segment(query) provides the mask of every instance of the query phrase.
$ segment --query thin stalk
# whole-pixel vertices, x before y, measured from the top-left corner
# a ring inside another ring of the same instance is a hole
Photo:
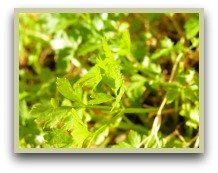
[[[199,134],[195,142],[194,147],[194,148],[198,148],[199,146]]]
[[[197,148],[199,146],[199,134],[197,134],[195,137],[190,140],[186,145],[185,147],[188,147],[194,143],[194,148]],[[194,142],[195,142],[195,143]]]
[[[126,108],[124,111],[124,113],[144,113],[157,112],[158,108]]]
[[[86,105],[82,107],[85,107],[83,108],[92,109],[98,109],[107,110],[109,111],[113,108],[111,106],[107,106],[95,105]]]
[[[114,113],[115,112],[120,112],[121,110],[125,113],[148,113],[152,112],[154,113],[158,111],[158,107],[155,107],[151,108],[124,108],[124,110],[122,109],[116,109],[112,112]],[[81,108],[94,109],[98,109],[110,111],[112,108],[111,106],[107,106],[95,105],[83,105],[81,106],[72,106],[75,108]]]
[[[144,146],[148,147],[150,142],[151,142],[152,137],[155,137],[157,144],[158,142],[158,147],[160,147],[160,143],[158,137],[158,133],[161,125],[162,119],[162,111],[167,101],[167,97],[165,96],[163,99],[163,100],[159,108],[156,116],[153,122],[152,128],[151,130],[151,134],[148,138],[148,139],[143,140],[141,143],[142,146],[146,141],[146,145]],[[183,53],[181,53],[177,56],[176,61],[172,69],[172,74],[171,72],[170,78],[168,82],[171,83],[172,83],[176,73],[178,66],[179,63],[183,55]]]

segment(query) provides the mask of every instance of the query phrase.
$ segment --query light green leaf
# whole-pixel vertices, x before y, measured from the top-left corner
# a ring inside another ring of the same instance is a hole
[[[118,144],[113,146],[113,148],[131,148],[133,147],[129,144],[125,142],[122,142],[118,143]]]
[[[95,144],[98,145],[100,145],[105,139],[108,135],[109,133],[109,128],[105,128],[105,130],[97,136]]]
[[[51,128],[55,128],[60,124],[65,122],[65,119],[69,117],[70,115],[69,113],[71,109],[70,107],[63,107],[65,106],[55,108],[50,106],[44,105],[37,105],[32,108],[31,112],[30,112],[33,117],[36,118],[37,121],[43,123],[44,125],[45,126]]]
[[[81,46],[78,51],[78,56],[83,56],[100,48],[101,46],[102,45],[98,42],[87,42]]]
[[[106,39],[103,39],[102,42],[102,46],[105,53],[106,57],[110,59],[114,59],[114,57],[113,53],[112,53],[110,48],[108,44],[107,43]]]
[[[29,111],[27,104],[25,100],[23,100],[19,102],[19,114],[21,118],[25,121],[25,120],[30,118]]]
[[[92,88],[93,91],[102,79],[101,73],[99,67],[95,66],[87,73],[87,74],[78,81],[77,80],[77,84],[80,83],[82,83],[82,86],[87,86]]]
[[[192,38],[191,39],[192,44],[191,48],[195,48],[199,46],[199,38],[194,37]]]
[[[108,86],[112,88],[112,89],[116,95],[118,94],[117,92],[121,86],[123,82],[123,78],[121,72],[120,73],[121,68],[120,64],[115,60],[113,55],[105,39],[103,39],[102,43],[103,49],[105,53],[106,57],[105,59],[100,59],[102,58],[97,59],[97,63],[96,66],[100,67],[103,82],[107,84]]]
[[[180,113],[180,115],[184,116],[186,119],[186,126],[196,129],[198,128],[199,124],[199,103],[196,103],[195,106],[191,105],[188,101],[187,103],[183,103],[182,106]]]
[[[96,141],[96,140],[101,133],[105,133],[103,132],[106,131],[107,127],[108,129],[109,123],[103,125],[92,133],[90,133],[88,137],[86,139],[84,143],[87,145],[87,148],[90,148],[94,141]]]
[[[89,105],[98,104],[99,104],[110,101],[114,99],[115,98],[110,95],[103,93],[95,93],[91,95],[91,98],[94,98],[88,102]]]
[[[166,48],[172,48],[174,44],[171,39],[170,39],[167,37],[166,37],[162,40],[161,41],[161,47]]]
[[[184,29],[185,27],[185,32],[187,39],[190,39],[194,37],[198,34],[199,30],[199,20],[198,16],[194,16],[194,14],[192,17],[188,19],[188,20],[185,24]]]
[[[102,77],[103,82],[109,86],[113,90],[116,95],[117,93],[117,92],[121,85],[123,81],[123,78],[121,73],[120,72],[121,68],[119,64],[119,63],[114,60],[107,58],[103,60],[98,60],[97,62],[97,66],[100,67],[101,71]]]
[[[77,93],[79,92],[75,92],[75,91],[72,87],[69,81],[65,78],[57,78],[57,82],[56,82],[58,90],[64,97],[72,101],[79,102],[77,103],[82,103],[81,96],[81,92]]]
[[[151,58],[152,60],[156,60],[163,56],[165,56],[169,54],[171,50],[171,48],[164,48],[162,49],[158,49],[152,54]]]
[[[164,89],[166,90],[167,94],[166,93],[167,98],[167,102],[168,104],[173,102],[175,99],[179,97],[180,93],[180,89],[178,85],[176,84],[171,83],[167,83],[165,84],[164,85]]]
[[[75,109],[72,109],[71,112],[72,113],[74,122],[73,123],[73,129],[71,134],[73,137],[74,142],[73,142],[75,146],[75,147],[80,148],[81,148],[85,139],[89,136],[89,132],[88,129],[87,124],[82,121],[78,115]]]
[[[122,35],[119,45],[119,50],[118,48],[119,52],[118,51],[119,55],[124,56],[128,55],[127,56],[131,55],[131,42],[130,35],[128,30],[125,30],[122,34]],[[134,59],[133,57],[132,61]]]
[[[116,96],[116,100],[115,101],[112,105],[112,107],[111,111],[114,109],[119,107],[120,106],[120,102],[123,95],[125,91],[124,84],[122,84],[119,91],[118,95]]]
[[[134,107],[139,107],[141,105],[141,101],[146,88],[145,89],[145,84],[146,80],[143,76],[136,74],[131,77],[131,81],[129,85],[126,89],[127,91],[126,93],[129,98],[129,99],[131,103]]]
[[[122,40],[126,49],[130,51],[131,47],[131,43],[130,34],[128,30],[126,30],[123,32],[122,39]]]
[[[139,148],[140,147],[141,137],[136,131],[130,130],[129,134],[128,135],[127,139],[132,147],[137,148]]]
[[[52,107],[57,108],[58,106],[58,100],[57,100],[53,98],[51,98],[50,102],[52,106]]]
[[[191,86],[185,87],[183,90],[185,98],[189,99],[190,101],[197,100],[198,100],[199,94],[198,86],[197,85],[193,85]]]
[[[113,146],[113,148],[139,148],[141,144],[140,144],[142,139],[141,137],[136,131],[130,130],[129,135],[128,133],[127,139],[123,140],[125,141],[120,142],[116,145]]]
[[[52,129],[49,134],[47,134],[45,135],[45,139],[49,145],[53,146],[51,147],[64,148],[69,147],[72,143],[73,141],[72,136],[65,131],[61,129]]]

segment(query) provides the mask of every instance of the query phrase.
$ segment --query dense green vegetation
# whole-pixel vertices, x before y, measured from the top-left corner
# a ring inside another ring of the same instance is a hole
[[[134,13],[130,14],[112,13],[91,14],[83,13],[79,14],[51,13],[30,13],[26,14],[22,13],[19,17],[19,147],[24,148],[147,148],[190,148],[199,147],[199,14],[182,14]]]

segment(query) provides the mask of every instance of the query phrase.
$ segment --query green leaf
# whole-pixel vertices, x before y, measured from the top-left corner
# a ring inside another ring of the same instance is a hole
[[[187,39],[190,39],[194,37],[198,34],[199,30],[199,17],[195,15],[192,16],[192,17],[188,19],[188,20],[185,24],[184,29],[185,27],[185,32]]]
[[[169,54],[171,50],[171,48],[164,48],[162,49],[158,49],[152,54],[151,58],[152,60],[156,60],[163,56],[165,56]]]
[[[46,144],[47,143],[51,146],[49,147],[55,148],[53,147],[61,148],[72,147],[73,140],[71,135],[65,131],[61,129],[52,129],[50,132],[45,135]]]
[[[91,132],[84,143],[87,145],[87,148],[90,148],[93,143],[98,137],[102,132],[103,134],[105,130],[106,132],[107,127],[108,129],[109,123],[105,124],[100,127],[92,133]]]
[[[191,105],[188,101],[187,103],[183,103],[182,106],[182,108],[180,112],[180,115],[184,116],[186,119],[186,126],[196,129],[198,128],[199,124],[199,104],[197,103],[196,102],[195,106]]]
[[[105,53],[106,57],[112,60],[114,59],[114,56],[112,52],[111,53],[111,49],[110,49],[108,44],[107,43],[106,39],[103,39],[102,42],[102,46]]]
[[[101,46],[102,45],[98,42],[87,42],[81,46],[78,51],[78,56],[83,56],[100,48]]]
[[[129,52],[131,48],[131,42],[130,35],[128,30],[125,30],[123,33],[122,37],[122,41],[124,45],[124,49],[125,47]]]
[[[73,129],[73,125],[75,121],[74,122],[74,118],[71,114],[71,113],[70,111],[69,116],[65,117],[64,120],[64,124],[62,128],[63,129],[67,131],[72,131]]]
[[[19,102],[19,115],[22,121],[22,124],[25,124],[25,121],[30,118],[29,110],[27,104],[25,100],[23,100]]]
[[[121,67],[118,62],[113,59],[107,58],[103,59],[105,60],[99,59],[97,60],[97,64],[96,64],[101,70],[102,78],[103,82],[107,84],[110,88],[111,87],[115,94],[117,95],[117,92],[121,86],[123,82],[123,78],[121,72],[120,73]]]
[[[103,82],[107,84],[110,88],[111,87],[115,94],[115,95],[119,94],[117,92],[121,86],[123,82],[123,78],[121,72],[120,73],[121,68],[120,64],[115,60],[113,55],[105,39],[102,40],[102,45],[106,58],[101,58],[101,57],[97,59],[96,66],[100,68],[102,78]]]
[[[76,92],[72,87],[69,81],[65,78],[57,78],[57,82],[56,82],[58,90],[64,97],[72,101],[79,102],[77,103],[82,103],[81,96],[81,92]],[[79,86],[77,84],[77,90]]]
[[[124,141],[120,142],[117,144],[112,147],[114,148],[139,148],[141,144],[141,139],[142,141],[141,135],[136,132],[137,131],[130,130],[130,131],[127,137]]]
[[[174,44],[171,39],[170,39],[167,37],[166,37],[162,40],[161,41],[161,47],[166,48],[172,48]]]
[[[95,144],[98,145],[100,145],[105,139],[108,135],[109,133],[109,128],[107,128],[109,127],[105,128],[103,132],[102,132],[97,136]]]
[[[100,82],[102,79],[101,73],[99,67],[95,66],[87,73],[87,74],[78,81],[75,83],[79,84],[77,83],[82,83],[82,86],[87,86],[92,88],[92,90],[94,90]]]
[[[191,39],[192,44],[191,48],[195,48],[199,46],[199,38],[194,37],[192,38]]]
[[[57,108],[58,106],[58,100],[57,100],[53,98],[51,98],[50,102],[52,106],[52,107]]]
[[[130,145],[135,148],[139,148],[140,147],[141,137],[136,131],[130,130],[129,134],[128,135],[127,139]]]
[[[110,101],[114,99],[115,98],[110,95],[103,93],[95,93],[91,95],[91,98],[94,98],[88,102],[89,105],[98,104],[104,103]]]
[[[78,115],[75,109],[73,109],[70,107],[62,107],[54,108],[41,105],[37,105],[39,106],[36,106],[32,109],[31,114],[36,118],[37,122],[44,122],[46,127],[48,127],[52,129],[54,129],[58,128],[58,126],[63,125],[63,129],[66,133],[67,131],[65,130],[72,130],[71,134],[73,139],[73,145],[78,148],[82,147],[83,142],[89,134],[88,128],[86,123],[83,122]],[[59,140],[59,137],[54,138],[55,141]],[[55,133],[60,131],[54,131]]]
[[[127,90],[126,94],[128,95],[129,100],[130,100],[132,105],[135,107],[135,106],[138,107],[141,105],[141,101],[146,88],[145,89],[145,84],[146,80],[143,76],[136,74],[131,77],[131,81],[128,87],[127,86]]]
[[[118,144],[113,146],[113,148],[131,148],[133,147],[129,144],[125,142],[122,142],[118,143]]]
[[[166,93],[167,98],[167,102],[168,104],[173,102],[175,99],[179,97],[180,93],[180,89],[178,85],[171,83],[166,83],[168,84],[164,84],[164,89],[166,90],[167,94]]]
[[[180,140],[175,136],[173,136],[173,137],[169,139],[166,141],[165,142],[164,148],[176,148],[174,147],[178,148],[182,148],[183,146],[183,142]]]
[[[80,148],[83,146],[83,143],[85,139],[89,136],[89,133],[88,128],[86,123],[84,123],[78,115],[78,114],[75,109],[72,109],[71,112],[73,116],[74,121],[73,125],[73,129],[71,134],[73,137],[74,142],[73,142],[75,146],[75,147]]]
[[[122,84],[122,86],[120,88],[118,95],[116,96],[116,100],[115,101],[112,105],[112,107],[111,111],[114,109],[119,107],[120,106],[120,102],[123,95],[125,91],[124,84]]]
[[[120,49],[119,54],[122,55],[129,55],[131,51],[131,43],[130,34],[128,30],[125,30],[122,35],[121,42],[120,47],[119,45]]]
[[[191,86],[185,87],[183,90],[185,98],[189,99],[190,101],[197,100],[198,100],[199,94],[198,86],[197,85],[193,85]]]
[[[68,118],[70,116],[70,112],[71,108],[69,107],[59,107],[55,108],[50,106],[44,105],[37,105],[32,108],[31,112],[30,112],[33,117],[36,118],[37,122],[45,124],[44,125],[44,127],[55,128],[60,124],[64,123],[66,118]]]
[[[32,118],[30,119],[26,119],[25,124],[20,124],[19,129],[19,138],[21,139],[25,139],[26,142],[32,146],[30,147],[35,147],[36,145],[35,140],[35,136],[41,133],[40,132],[40,131],[34,119]]]
[[[185,49],[184,44],[181,42],[177,42],[175,46],[174,45],[174,50],[175,50],[179,53],[183,52]]]

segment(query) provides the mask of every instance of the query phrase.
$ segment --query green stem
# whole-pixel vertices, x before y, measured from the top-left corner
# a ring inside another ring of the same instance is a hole
[[[159,109],[157,108],[126,108],[124,111],[124,113],[146,113],[155,112]]]
[[[113,113],[116,112],[124,111],[124,113],[149,113],[153,112],[154,113],[158,111],[158,107],[154,107],[152,108],[125,108],[115,109],[113,112]],[[79,108],[94,109],[99,109],[104,110],[111,111],[112,107],[110,106],[94,105],[84,105],[80,106],[70,106],[74,108]]]
[[[123,113],[144,113],[157,112],[158,108],[156,107],[152,107],[154,108],[124,108],[124,111],[123,109],[115,109],[114,112],[120,112],[122,110],[125,112]],[[100,109],[109,111],[113,108],[109,106],[93,105],[84,105],[86,106],[82,106],[82,108],[93,109]]]
[[[93,105],[85,105],[84,108],[91,109],[98,109],[107,110],[109,111],[113,108],[109,106]]]

